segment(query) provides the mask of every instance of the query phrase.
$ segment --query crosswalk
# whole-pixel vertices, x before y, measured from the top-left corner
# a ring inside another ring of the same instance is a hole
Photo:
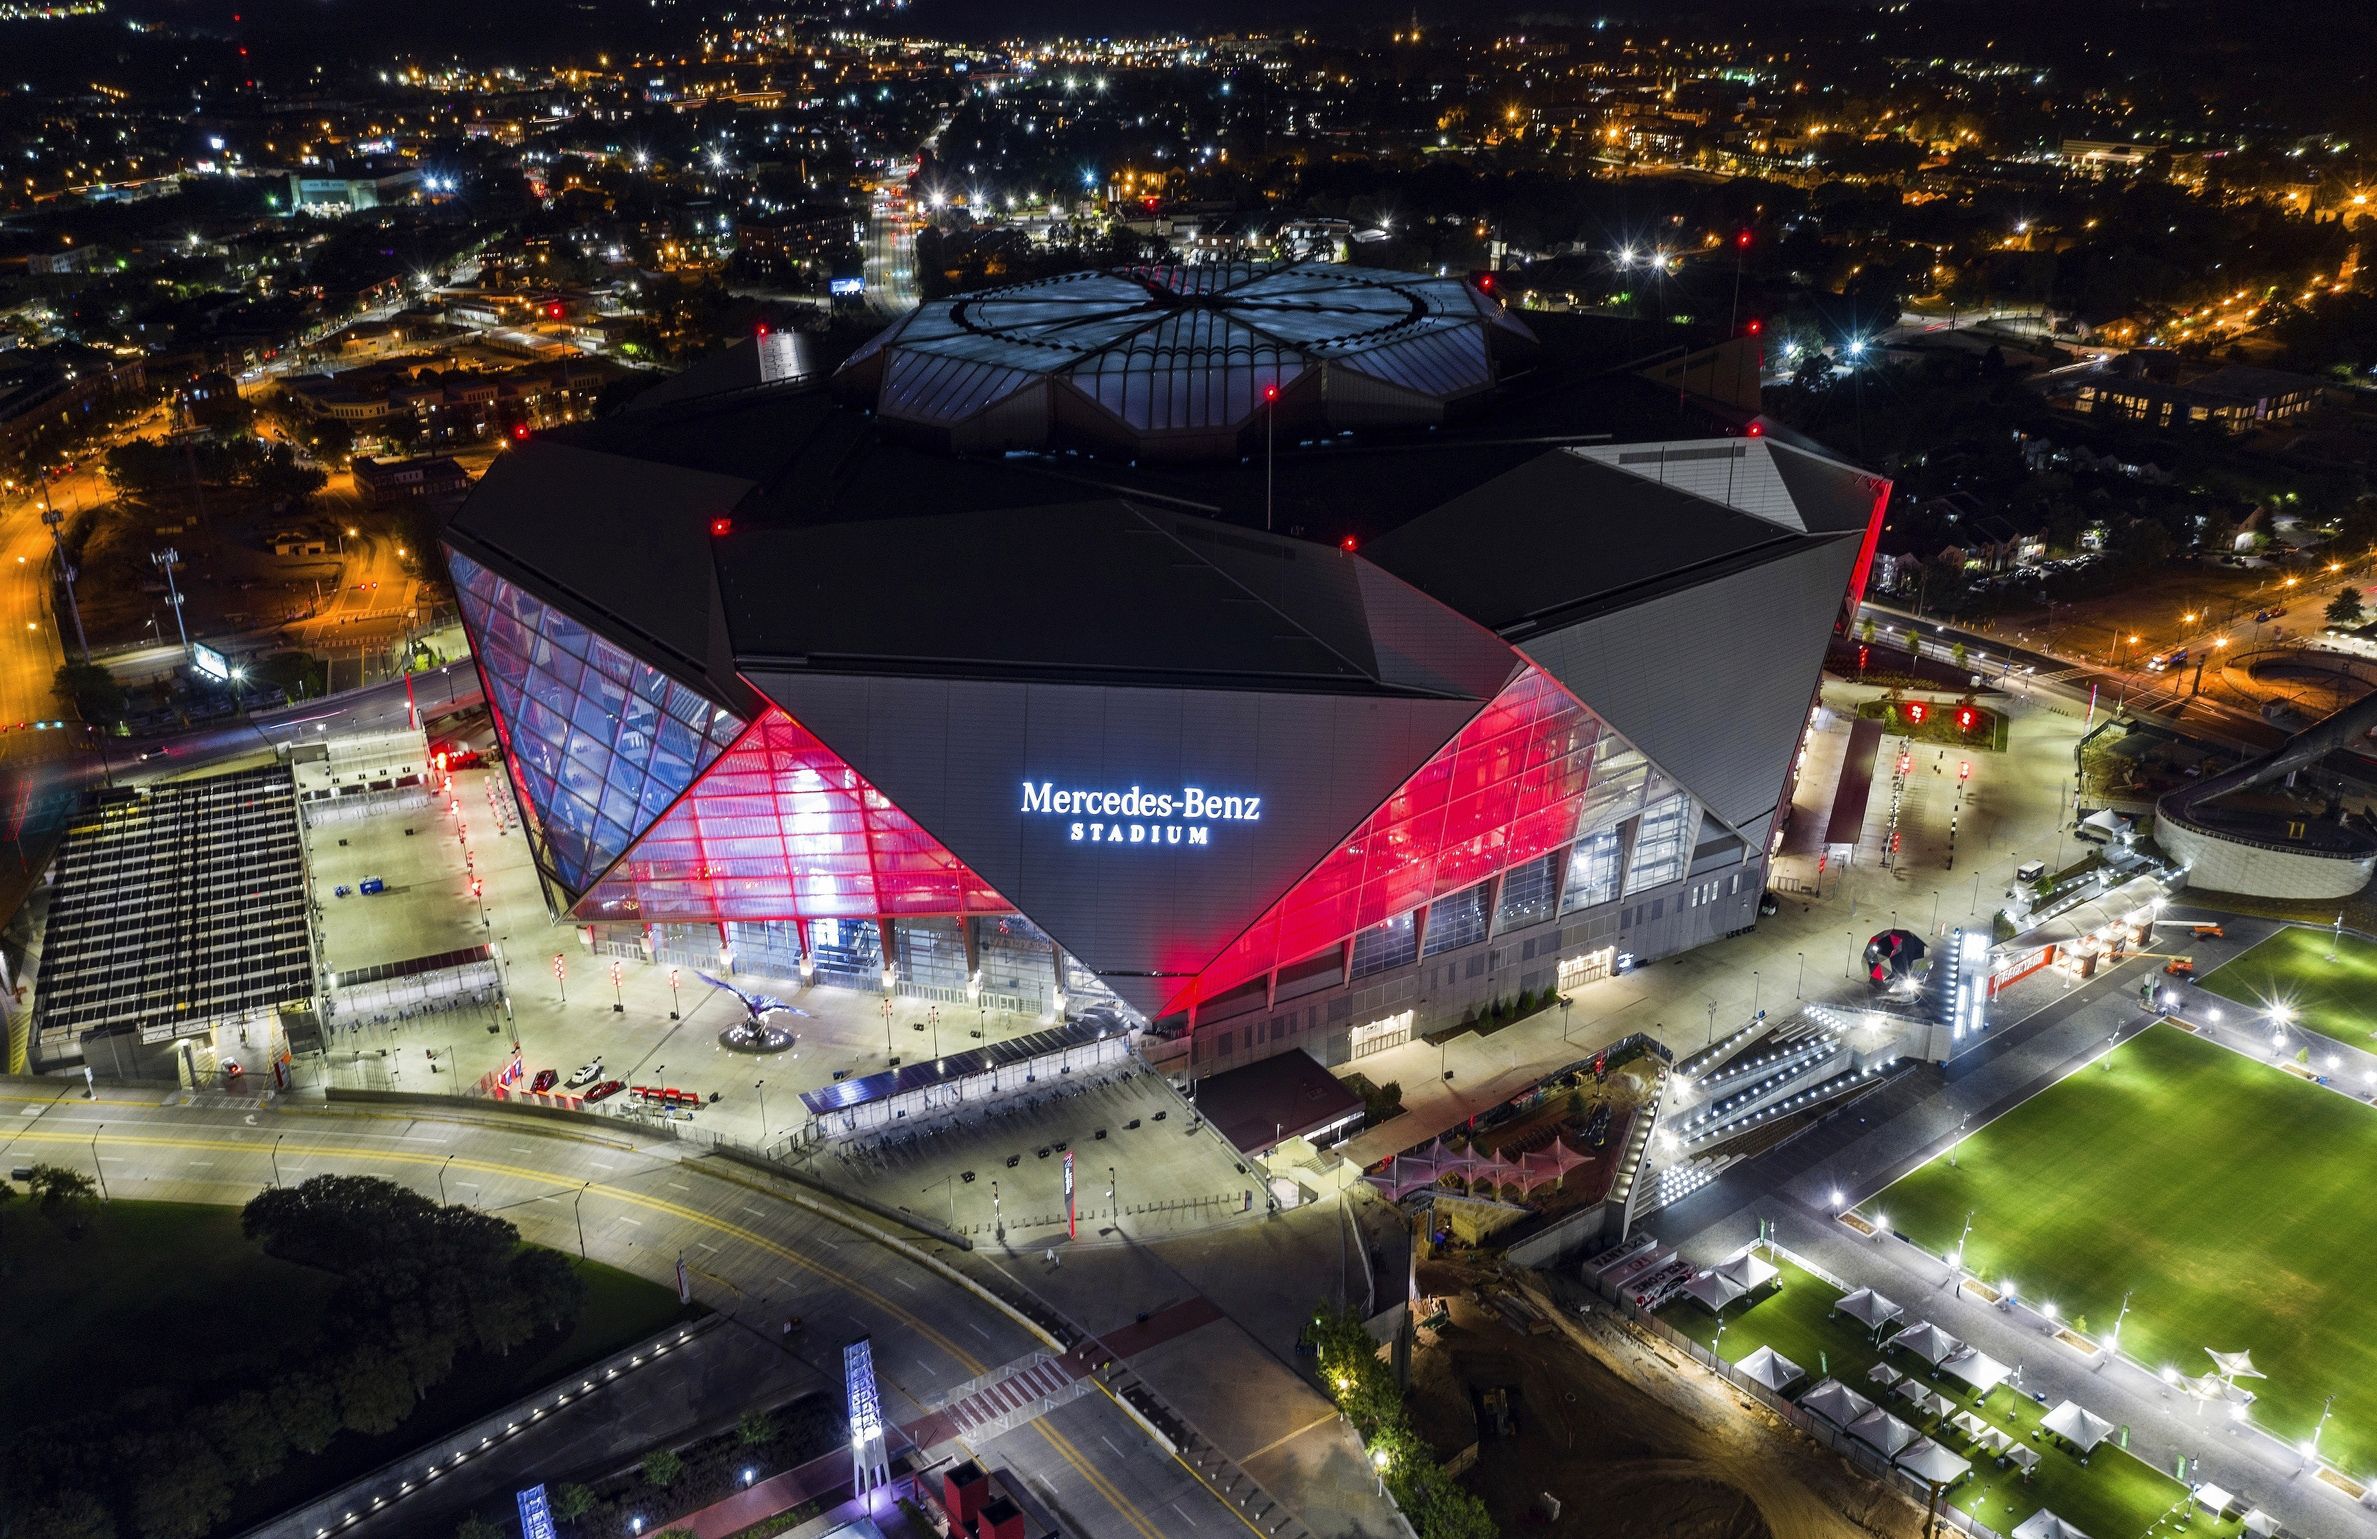
[[[1076,1377],[1063,1360],[1044,1355],[943,1407],[938,1415],[948,1434],[977,1442],[1009,1431],[1079,1397],[1090,1388],[1086,1380]]]

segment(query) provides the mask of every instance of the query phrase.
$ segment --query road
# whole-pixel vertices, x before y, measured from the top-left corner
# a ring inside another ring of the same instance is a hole
[[[698,1300],[730,1318],[744,1359],[790,1358],[781,1371],[751,1373],[754,1394],[840,1385],[839,1346],[859,1334],[871,1337],[889,1419],[903,1424],[925,1416],[959,1383],[1026,1358],[1043,1343],[1004,1311],[896,1250],[815,1212],[766,1176],[671,1143],[553,1130],[514,1115],[333,1108],[179,1107],[122,1089],[85,1101],[78,1086],[0,1084],[0,1151],[10,1163],[55,1162],[103,1176],[110,1197],[239,1203],[276,1178],[291,1184],[321,1173],[374,1173],[506,1217],[534,1242],[584,1254],[670,1286],[681,1254]],[[1089,1394],[1055,1420],[1034,1421],[992,1440],[981,1457],[1019,1472],[1076,1533],[1147,1538],[1178,1532],[1176,1512],[1211,1539],[1251,1526],[1103,1395]],[[527,1476],[562,1478],[624,1462],[634,1448],[580,1447],[571,1426],[543,1444],[517,1439],[476,1465],[450,1470],[428,1494],[370,1512],[343,1531],[364,1535],[429,1532],[475,1505],[504,1497]],[[637,1402],[656,1418],[716,1409],[700,1394],[663,1392],[656,1379]],[[624,1429],[641,1446],[694,1430],[655,1419]],[[786,1347],[776,1327],[794,1312],[805,1329]]]

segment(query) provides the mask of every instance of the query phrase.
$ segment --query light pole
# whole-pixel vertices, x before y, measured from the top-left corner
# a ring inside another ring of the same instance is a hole
[[[168,602],[176,618],[177,630],[186,657],[190,652],[190,644],[183,616],[183,600],[174,577],[174,567],[181,559],[177,549],[169,547],[162,552],[151,552],[152,563],[163,571],[168,587]]]
[[[1384,1475],[1389,1463],[1389,1455],[1386,1449],[1378,1448],[1371,1451],[1371,1458],[1377,1477],[1378,1484],[1377,1489],[1381,1497],[1385,1496],[1384,1483]]]
[[[672,997],[671,1020],[680,1019],[679,982],[679,968],[672,966],[669,971],[668,981]]]
[[[2109,1345],[2117,1351],[2121,1329],[2131,1305],[2131,1292],[2125,1291],[2124,1298],[2114,1326],[2109,1334]]]
[[[2334,1396],[2332,1394],[2326,1398],[2321,1417],[2306,1447],[2307,1462],[2317,1458],[2319,1441],[2327,1421],[2332,1413]]]
[[[1796,953],[1798,960],[1797,975],[1795,981],[1795,999],[1804,997],[1802,991],[1804,983],[1805,957],[1804,950]]]
[[[931,1028],[934,1051],[934,1055],[937,1061],[941,1056],[941,1052],[938,1034],[938,1004],[928,1005],[928,1023]]]
[[[892,1015],[892,1005],[890,996],[887,990],[881,1004],[881,1012],[885,1021],[887,1059],[896,1056],[892,1035],[891,1019]]]
[[[1570,997],[1564,994],[1559,997],[1559,1003],[1563,1025],[1563,1043],[1573,1048],[1573,1043],[1569,1036],[1569,1021],[1572,1002]]]
[[[1274,381],[1265,385],[1262,392],[1266,427],[1266,455],[1265,490],[1266,532],[1273,530],[1273,478],[1275,423],[1275,409],[1279,394],[1278,384]]]
[[[438,1169],[439,1202],[441,1207],[446,1205],[445,1174],[455,1155],[450,1154]]]
[[[573,1199],[573,1207],[581,1250],[581,1260],[587,1259],[587,1247],[583,1228],[582,1209],[582,1199],[591,1184],[590,1180],[581,1185],[580,1189]]]
[[[1119,1221],[1119,1208],[1117,1196],[1118,1181],[1116,1167],[1109,1165],[1109,1217]]]
[[[564,953],[555,953],[553,959],[553,972],[556,980],[561,1002],[566,1004],[566,969]]]
[[[1952,1259],[1952,1266],[1962,1269],[1966,1247],[1976,1210],[1968,1210],[1968,1214]]]
[[[758,1094],[761,1119],[760,1142],[763,1152],[766,1146],[768,1131],[765,1107],[764,1090],[765,1081],[763,1077],[755,1083],[755,1090]]]
[[[609,964],[609,977],[614,986],[614,1013],[624,1014],[622,979],[622,965],[615,957]]]
[[[277,1159],[279,1146],[287,1134],[275,1136],[271,1151],[271,1157],[273,1172],[273,1183],[276,1188],[282,1185],[282,1181]]]
[[[1753,968],[1753,1019],[1758,1015],[1761,998],[1761,983],[1759,970]]]
[[[991,1183],[991,1191],[994,1209],[994,1230],[996,1238],[1003,1241],[1004,1237],[1003,1212],[1001,1205],[1000,1191],[998,1181],[994,1178]]]
[[[91,1141],[91,1150],[94,1168],[103,1201],[108,1200],[108,1192],[103,1169],[98,1150],[99,1135],[104,1129],[105,1123],[100,1123],[95,1127]]]

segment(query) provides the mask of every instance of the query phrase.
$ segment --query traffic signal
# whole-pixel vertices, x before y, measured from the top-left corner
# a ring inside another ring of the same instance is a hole
[[[1957,725],[1961,731],[1971,732],[1977,723],[1977,711],[1968,705],[1959,707],[1956,716]]]
[[[1921,701],[1909,701],[1906,706],[1907,717],[1911,724],[1920,726],[1926,718],[1928,711],[1928,703]]]
[[[1869,647],[1861,643],[1857,650],[1857,666],[1861,673],[1868,667]]]

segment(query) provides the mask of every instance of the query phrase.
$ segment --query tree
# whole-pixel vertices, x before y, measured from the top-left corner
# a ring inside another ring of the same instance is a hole
[[[290,1441],[264,1392],[251,1388],[210,1409],[202,1420],[207,1439],[236,1483],[243,1486],[261,1482],[278,1473],[285,1463]]]
[[[504,1539],[506,1529],[473,1513],[462,1520],[455,1530],[455,1539]]]
[[[552,1495],[551,1510],[555,1517],[567,1522],[574,1522],[585,1517],[596,1505],[595,1493],[585,1484],[571,1483],[560,1486]]]
[[[1968,654],[1968,648],[1965,642],[1958,640],[1951,646],[1951,660],[1954,667],[1960,671],[1965,670]]]
[[[388,1351],[374,1344],[357,1347],[333,1368],[331,1376],[338,1394],[342,1422],[346,1428],[371,1437],[392,1431],[409,1416],[418,1398],[416,1387],[400,1361]]]
[[[135,1527],[145,1539],[202,1539],[230,1510],[232,1489],[223,1467],[203,1444],[180,1445],[162,1441],[146,1449],[137,1466],[141,1471],[134,1484],[131,1515]]]
[[[2339,592],[2326,608],[2325,617],[2331,624],[2341,628],[2358,626],[2364,618],[2365,609],[2358,587],[2348,585]]]
[[[56,669],[53,686],[59,695],[72,703],[78,716],[92,726],[107,726],[122,720],[128,707],[126,692],[109,669],[95,663],[69,662]]]
[[[737,1430],[738,1444],[747,1447],[763,1447],[775,1441],[779,1435],[779,1427],[773,1415],[765,1410],[745,1413],[738,1421]]]
[[[22,1513],[22,1527],[15,1531],[25,1539],[115,1539],[118,1528],[106,1505],[93,1495],[82,1491],[58,1492]]]
[[[275,1418],[292,1447],[305,1454],[317,1453],[335,1437],[341,1427],[334,1389],[322,1375],[302,1372],[273,1383],[267,1394]]]
[[[43,1218],[57,1226],[68,1238],[79,1238],[88,1228],[97,1207],[97,1188],[92,1178],[80,1172],[54,1165],[43,1164],[32,1167],[26,1183]]]
[[[645,1455],[642,1462],[642,1472],[646,1481],[657,1489],[665,1490],[683,1474],[683,1460],[674,1450],[663,1448],[653,1450]]]

